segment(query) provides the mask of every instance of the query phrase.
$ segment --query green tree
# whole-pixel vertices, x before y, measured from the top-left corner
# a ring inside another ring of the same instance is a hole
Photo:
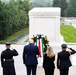
[[[1,40],[2,32],[2,26],[3,20],[2,22],[3,16],[2,14],[3,10],[3,2],[2,4],[1,0],[0,1],[0,38]]]
[[[68,17],[76,17],[76,0],[69,0],[68,7],[65,11],[65,15]]]
[[[53,0],[53,5],[51,6],[56,7],[61,7],[61,0]]]
[[[33,7],[52,7],[52,0],[30,0],[32,3]]]
[[[28,16],[28,12],[31,8],[32,7],[28,0],[23,0],[25,1],[20,0],[14,1],[16,0],[10,0],[9,2],[5,3],[1,1],[0,2],[0,39],[5,39],[9,36],[23,28],[28,26],[28,19],[29,21]]]
[[[22,15],[23,16],[23,18],[21,17],[20,20],[22,20],[22,22],[24,21],[26,26],[28,25],[28,21],[29,21],[28,14],[29,11],[32,8],[32,4],[28,0],[24,0],[24,1],[18,0],[17,2],[18,2],[19,5],[18,5],[18,8],[21,13],[20,15]],[[25,20],[24,20],[25,17]],[[22,19],[21,19],[22,18]],[[23,20],[22,19],[23,19]]]
[[[4,3],[0,1],[0,39],[2,39],[6,38],[6,37],[8,34],[7,30],[6,32],[7,28],[6,21],[7,23],[6,18],[6,14],[7,16],[5,8],[6,7],[5,3]]]
[[[53,0],[53,7],[60,7],[61,9],[61,16],[64,17],[65,15],[65,11],[67,7],[67,0]]]

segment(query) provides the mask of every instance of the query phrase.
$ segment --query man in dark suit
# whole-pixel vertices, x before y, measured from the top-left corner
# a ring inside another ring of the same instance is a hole
[[[37,56],[35,55],[39,55],[39,51],[37,46],[35,44],[34,46],[34,41],[32,39],[30,40],[28,45],[24,46],[23,55],[23,62],[26,66],[27,71],[27,75],[31,75],[31,71],[32,71],[32,75],[36,75],[36,70],[38,62],[37,60]]]
[[[57,67],[60,71],[60,75],[68,75],[70,65],[71,66],[72,66],[71,62],[69,57],[71,57],[69,56],[76,53],[76,51],[71,48],[68,48],[66,44],[62,44],[61,47],[62,47],[62,51],[58,53],[57,62]],[[72,51],[66,51],[67,48],[71,50]]]
[[[6,48],[3,52],[2,50],[1,57],[1,65],[3,69],[3,75],[16,75],[15,71],[14,62],[13,56],[17,56],[18,54],[18,53],[15,49],[11,50],[10,47],[11,47],[9,42],[6,43]]]

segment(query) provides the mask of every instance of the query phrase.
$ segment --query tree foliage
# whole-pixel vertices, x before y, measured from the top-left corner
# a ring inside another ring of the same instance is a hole
[[[53,7],[60,7],[61,9],[61,16],[64,17],[65,15],[65,11],[67,7],[67,0],[53,0]]]
[[[20,0],[14,1],[16,0],[9,0],[11,1],[7,3],[0,1],[0,39],[5,39],[6,38],[17,31],[18,31],[23,28],[28,26],[28,12],[31,8],[32,7],[31,2],[30,4],[28,0],[23,0],[25,1]]]
[[[33,7],[52,7],[52,0],[30,0],[32,3]]]
[[[69,0],[68,7],[65,12],[65,15],[68,17],[76,17],[76,0]]]
[[[53,0],[53,5],[51,6],[56,7],[61,7],[61,0]]]

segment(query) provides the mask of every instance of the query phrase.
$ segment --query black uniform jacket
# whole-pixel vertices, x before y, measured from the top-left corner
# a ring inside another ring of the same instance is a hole
[[[13,50],[7,49],[3,51],[2,50],[1,57],[1,65],[3,68],[3,65],[6,60],[10,60],[13,59],[13,56],[17,56],[18,54],[18,53],[15,49]]]
[[[43,68],[55,69],[53,68],[55,68],[54,59],[55,61],[55,56],[54,56],[51,58],[48,57],[47,54],[45,54],[43,60]]]
[[[62,69],[69,68],[71,66],[72,66],[70,59],[70,57],[69,56],[75,53],[76,53],[76,51],[71,48],[70,47],[71,52],[69,54],[69,51],[64,50],[58,53],[57,62],[57,67],[58,69]]]

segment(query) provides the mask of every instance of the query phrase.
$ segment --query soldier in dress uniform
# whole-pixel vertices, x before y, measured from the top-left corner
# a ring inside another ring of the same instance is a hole
[[[72,66],[71,62],[69,57],[71,57],[69,56],[76,53],[76,51],[74,49],[70,48],[68,48],[66,44],[63,44],[61,45],[62,51],[58,53],[57,60],[57,67],[60,71],[60,75],[68,75],[70,65],[71,66]],[[67,48],[70,50],[72,51],[66,51]]]
[[[3,52],[2,50],[1,57],[1,65],[3,69],[3,75],[16,75],[15,71],[14,62],[13,56],[17,56],[18,54],[18,53],[15,49],[11,50],[10,48],[11,46],[9,45],[11,45],[8,41],[6,44],[6,48]]]

